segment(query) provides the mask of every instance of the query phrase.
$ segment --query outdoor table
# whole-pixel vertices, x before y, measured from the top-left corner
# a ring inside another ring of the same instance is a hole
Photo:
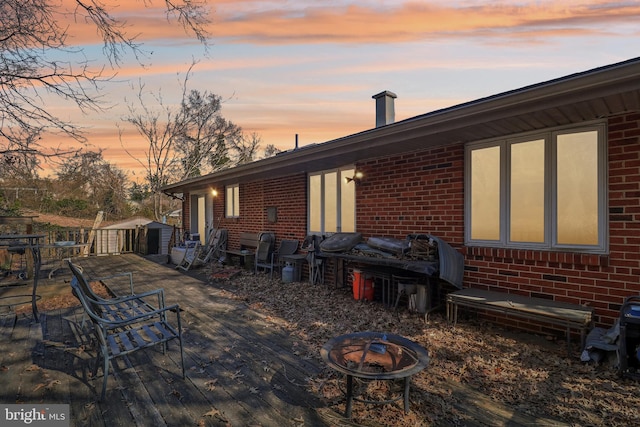
[[[0,236],[0,247],[5,248],[20,248],[31,251],[33,258],[33,284],[31,298],[32,311],[35,323],[39,322],[37,306],[36,302],[38,297],[37,294],[37,288],[41,265],[41,251],[40,253],[41,242],[46,236],[42,234],[4,234]]]
[[[411,340],[395,334],[375,332],[359,332],[340,336],[331,339],[322,347],[321,352],[322,359],[332,368],[346,375],[347,380],[345,417],[350,418],[354,399],[364,403],[385,404],[404,399],[404,412],[409,413],[409,399],[410,377],[428,367],[429,357],[426,349]],[[404,379],[404,388],[403,395],[397,398],[381,401],[368,401],[354,397],[353,384],[353,377],[365,380],[387,380]]]
[[[434,278],[438,276],[439,268],[439,261],[434,261],[418,260],[391,258],[381,258],[375,257],[354,255],[347,253],[342,253],[320,252],[317,256],[327,259],[334,259],[334,278],[336,288],[346,286],[346,279],[347,269],[345,264],[354,263],[381,268],[391,268],[393,269],[407,271],[424,275],[429,278]]]
[[[66,268],[64,261],[73,257],[79,254],[85,248],[89,246],[88,242],[79,244],[74,242],[66,243],[68,242],[55,242],[54,244],[42,245],[39,247],[42,249],[53,249],[55,252],[55,258],[58,262],[58,265],[53,268],[49,273],[48,277],[51,279],[56,271],[62,269]]]

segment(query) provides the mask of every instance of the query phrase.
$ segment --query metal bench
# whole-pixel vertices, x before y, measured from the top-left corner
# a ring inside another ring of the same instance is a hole
[[[76,266],[69,262],[73,275],[71,282],[72,291],[74,295],[80,302],[93,325],[93,330],[99,347],[93,374],[95,378],[101,358],[103,362],[103,384],[100,400],[104,399],[106,392],[109,364],[112,359],[125,356],[138,350],[144,349],[157,345],[162,345],[163,354],[166,350],[166,345],[169,341],[177,339],[179,343],[182,369],[182,377],[185,378],[184,356],[181,331],[180,310],[177,304],[165,306],[164,301],[164,295],[161,289],[141,294],[136,294],[108,299],[94,297],[86,278]],[[167,317],[168,312],[173,312],[176,317],[176,326],[169,323]],[[145,300],[145,297],[157,297],[157,308]]]
[[[593,327],[593,317],[594,309],[590,307],[540,298],[487,290],[468,288],[449,293],[446,298],[446,310],[448,320],[456,325],[459,306],[496,312],[565,327],[566,329],[567,347],[570,352],[570,343],[571,329],[580,330],[582,346],[584,344],[587,331]]]

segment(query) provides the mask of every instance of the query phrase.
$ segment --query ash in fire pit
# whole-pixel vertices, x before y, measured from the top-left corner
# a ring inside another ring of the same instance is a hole
[[[405,378],[404,402],[405,412],[409,411],[408,403],[410,376],[424,369],[429,363],[428,353],[424,348],[412,341],[397,335],[373,332],[360,332],[336,337],[327,342],[321,350],[321,355],[324,361],[332,368],[347,375],[347,405],[346,416],[350,418],[353,395],[353,377],[370,380],[389,380]]]

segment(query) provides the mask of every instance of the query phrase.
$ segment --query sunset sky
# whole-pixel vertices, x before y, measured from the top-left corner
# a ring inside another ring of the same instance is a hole
[[[482,97],[640,56],[640,1],[433,1],[372,0],[368,1],[318,0],[234,0],[212,1],[211,45],[208,52],[177,25],[168,23],[161,8],[163,0],[153,0],[158,10],[143,9],[143,1],[118,1],[117,16],[127,19],[150,55],[143,59],[144,68],[132,58],[115,71],[116,77],[105,86],[104,102],[112,107],[105,112],[84,114],[56,102],[48,105],[61,117],[85,125],[90,145],[104,149],[105,158],[128,172],[133,180],[142,178],[137,162],[123,151],[117,134],[120,125],[128,151],[143,159],[145,142],[120,119],[127,113],[127,103],[135,102],[132,86],[142,82],[148,92],[161,92],[165,105],[180,103],[180,85],[193,59],[197,60],[187,88],[212,92],[226,99],[221,113],[248,133],[257,132],[264,146],[272,144],[283,150],[293,148],[298,133],[300,145],[323,142],[375,127],[375,101],[370,97],[386,89],[396,93],[396,121]],[[89,58],[101,58],[102,46],[93,29],[73,26],[70,42],[85,49]]]

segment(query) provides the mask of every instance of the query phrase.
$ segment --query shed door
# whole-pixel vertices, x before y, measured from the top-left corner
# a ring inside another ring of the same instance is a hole
[[[149,255],[154,254],[160,254],[159,247],[160,249],[160,235],[161,229],[147,229],[147,250]]]

